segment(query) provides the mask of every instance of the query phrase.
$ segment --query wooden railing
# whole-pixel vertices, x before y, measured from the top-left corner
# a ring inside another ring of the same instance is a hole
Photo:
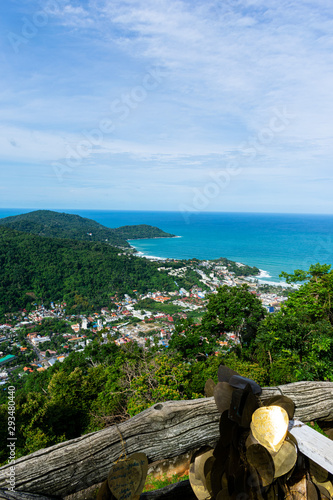
[[[0,498],[29,500],[35,498],[33,494],[49,497],[64,497],[99,483],[105,479],[113,463],[123,456],[124,452],[128,454],[142,452],[147,455],[149,462],[175,457],[208,444],[214,445],[219,435],[219,415],[213,397],[187,401],[170,401],[157,404],[123,423],[41,450],[17,460],[15,464],[15,492],[5,491],[8,487],[9,466],[0,467]],[[261,397],[263,402],[275,394],[283,394],[291,398],[296,404],[295,419],[300,421],[291,431],[301,444],[299,450],[306,454],[311,453],[311,458],[333,473],[333,442],[301,423],[316,420],[333,422],[333,382],[298,382],[276,387],[264,388]],[[319,460],[325,456],[325,464]]]

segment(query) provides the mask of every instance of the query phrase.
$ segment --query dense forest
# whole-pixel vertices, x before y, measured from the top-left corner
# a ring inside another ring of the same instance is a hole
[[[221,287],[217,293],[210,296],[208,306],[200,324],[193,324],[187,320],[181,320],[178,324],[167,349],[161,352],[156,340],[149,349],[140,348],[134,342],[121,346],[116,346],[112,339],[102,345],[100,339],[96,339],[81,352],[76,352],[69,355],[62,364],[58,363],[44,372],[35,372],[20,379],[14,372],[11,384],[16,386],[17,453],[18,457],[50,445],[67,440],[129,418],[158,401],[203,397],[205,383],[208,377],[215,380],[218,366],[223,363],[242,374],[253,379],[262,386],[282,384],[302,380],[333,380],[333,273],[328,266],[312,265],[308,273],[285,275],[289,282],[301,279],[306,281],[288,300],[278,313],[266,314],[259,299],[249,291],[246,285],[239,287]],[[2,390],[0,413],[0,443],[6,443],[6,392]],[[216,341],[225,339],[225,331],[234,331],[239,341],[227,347],[217,349]],[[7,450],[4,444],[0,451],[0,463],[7,459]]]
[[[46,305],[51,301],[66,301],[69,311],[75,308],[75,313],[109,305],[111,295],[129,293],[135,289],[142,293],[153,290],[173,290],[177,289],[172,276],[157,270],[157,264],[148,260],[124,254],[119,254],[119,250],[105,243],[80,241],[41,237],[16,231],[5,227],[0,227],[0,317],[6,312],[28,307],[32,302],[41,301]]]
[[[71,239],[85,241],[92,241],[107,242],[113,246],[130,247],[126,239],[156,238],[171,237],[175,236],[158,229],[160,228],[147,225],[127,226],[116,228],[108,228],[100,224],[93,220],[76,215],[45,210],[39,210],[28,213],[0,219],[0,224],[9,228],[24,232],[46,237]]]
[[[126,240],[143,239],[159,238],[174,237],[174,235],[167,233],[156,227],[144,224],[137,225],[123,226],[114,229],[115,234],[120,237]]]

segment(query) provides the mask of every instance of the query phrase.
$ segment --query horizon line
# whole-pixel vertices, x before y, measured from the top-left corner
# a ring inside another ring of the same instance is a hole
[[[164,210],[142,209],[116,209],[94,208],[86,209],[88,208],[51,208],[29,207],[0,207],[0,210],[12,210],[19,211],[17,210],[32,211],[51,211],[55,212],[62,211],[63,214],[67,210],[71,211],[90,212],[122,212],[135,213],[139,212],[146,213],[181,213],[185,211],[181,210]],[[242,214],[265,215],[306,215],[317,216],[321,215],[326,216],[333,216],[333,213],[327,213],[317,212],[313,213],[309,212],[283,212],[267,211],[263,212],[257,211],[212,211],[199,211],[195,210],[191,211],[190,210],[185,212],[190,215],[213,214]]]

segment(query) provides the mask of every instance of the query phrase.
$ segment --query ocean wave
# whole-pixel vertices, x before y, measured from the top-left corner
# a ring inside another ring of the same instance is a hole
[[[167,259],[163,257],[159,257],[150,255],[143,255],[143,257],[144,257],[151,260],[165,260]]]
[[[276,281],[260,280],[260,284],[267,284],[273,286],[287,288],[291,287],[292,288],[299,288],[300,285],[294,284],[289,284],[284,281]]]
[[[166,260],[166,258],[162,257],[155,256],[151,255],[144,254],[143,252],[138,252],[134,254],[136,256],[149,259],[150,260]]]
[[[259,270],[260,272],[258,276],[257,274],[257,279],[268,278],[272,278],[272,276],[268,273],[270,272],[260,269]]]

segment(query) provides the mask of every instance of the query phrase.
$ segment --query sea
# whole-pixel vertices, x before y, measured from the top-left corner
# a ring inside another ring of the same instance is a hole
[[[178,238],[133,240],[129,243],[136,248],[139,256],[146,257],[185,259],[196,258],[204,260],[225,257],[234,261],[258,267],[261,271],[259,281],[274,284],[285,282],[279,276],[282,271],[291,273],[296,269],[307,270],[312,263],[333,264],[333,215],[250,213],[195,212],[191,213],[148,211],[120,211],[68,209],[64,208],[55,211],[77,214],[83,217],[90,218],[108,227],[114,228],[125,225],[146,224],[152,225],[177,236]],[[0,209],[0,218],[29,212],[34,209]]]

